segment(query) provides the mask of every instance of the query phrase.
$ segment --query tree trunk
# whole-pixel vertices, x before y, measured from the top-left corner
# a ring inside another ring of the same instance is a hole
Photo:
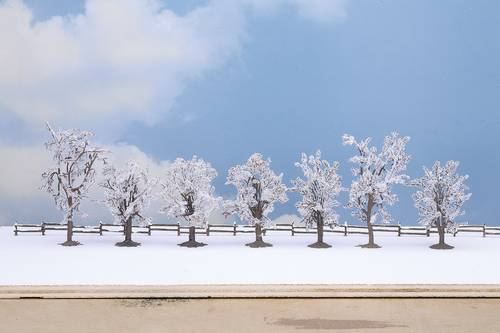
[[[131,241],[132,239],[132,220],[133,219],[129,218],[126,223],[125,226],[125,240],[127,241]]]
[[[312,244],[308,245],[308,247],[315,248],[330,248],[331,246],[323,241],[324,231],[324,222],[323,217],[321,213],[316,213],[317,236],[317,242]]]
[[[367,220],[368,238],[368,243],[363,245],[360,245],[360,247],[365,248],[379,248],[381,247],[374,242],[374,237],[373,226],[371,222],[371,218],[374,205],[373,195],[369,195],[369,197],[367,207]]]
[[[60,244],[60,245],[65,246],[77,246],[82,244],[76,241],[73,241],[72,237],[73,235],[73,209],[72,204],[73,206],[72,197],[68,198],[68,203],[69,211],[67,217],[67,238],[65,242]]]
[[[125,223],[125,239],[123,242],[119,242],[115,244],[116,246],[123,247],[135,247],[140,246],[140,243],[139,243],[132,241],[132,217],[129,217],[127,221]]]
[[[255,226],[255,231],[256,239],[254,242],[246,244],[244,245],[254,248],[270,247],[273,245],[272,244],[264,242],[263,240],[262,233],[262,227],[261,223],[256,223]]]
[[[195,226],[190,226],[189,229],[189,234],[188,241],[180,244],[177,244],[180,246],[193,248],[194,247],[201,247],[206,245],[205,243],[197,242],[195,238],[196,237],[196,233]]]
[[[323,242],[324,228],[323,221],[318,221],[317,228],[317,242],[321,243]]]
[[[445,226],[443,222],[443,218],[442,215],[439,219],[438,229],[439,239],[439,243],[434,245],[430,246],[430,248],[435,249],[453,249],[454,247],[449,245],[445,243]]]
[[[189,229],[189,235],[188,237],[189,241],[195,241],[196,235],[196,231],[195,227],[191,226]]]

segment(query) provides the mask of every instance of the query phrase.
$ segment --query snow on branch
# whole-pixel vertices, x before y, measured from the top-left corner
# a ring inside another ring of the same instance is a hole
[[[55,166],[42,173],[42,184],[41,188],[49,193],[53,198],[58,208],[66,212],[66,218],[71,217],[74,211],[78,211],[82,200],[87,194],[90,187],[95,183],[96,167],[96,163],[99,161],[103,162],[106,151],[100,148],[92,146],[89,141],[93,134],[87,131],[81,131],[77,129],[59,130],[53,130],[47,122],[47,127],[51,135],[51,139],[45,144],[46,148],[52,155]]]
[[[216,170],[207,162],[195,156],[190,160],[185,160],[181,158],[177,158],[173,163],[168,166],[164,177],[161,183],[162,189],[160,194],[164,202],[161,212],[175,218],[183,218],[190,225],[205,225],[211,212],[220,206],[221,198],[214,196],[215,190],[211,183],[217,175]]]
[[[245,164],[232,167],[228,170],[226,185],[235,185],[237,192],[235,200],[229,200],[224,203],[224,215],[237,214],[240,219],[252,225],[257,223],[264,224],[269,221],[268,215],[273,211],[275,202],[286,203],[288,200],[286,193],[287,189],[282,180],[283,174],[277,175],[270,168],[271,159],[264,160],[260,153],[255,153],[249,157]]]
[[[315,226],[318,223],[331,226],[338,224],[339,217],[335,210],[339,203],[336,199],[339,194],[342,190],[341,177],[337,174],[339,167],[339,163],[335,162],[331,165],[327,160],[321,160],[321,153],[319,149],[314,155],[308,156],[302,153],[300,162],[296,162],[295,166],[299,167],[302,171],[305,179],[299,178],[291,181],[294,186],[292,190],[299,193],[302,197],[302,200],[296,203],[296,207],[301,215],[307,227]]]
[[[406,184],[409,178],[405,173],[410,157],[406,152],[406,146],[410,139],[409,137],[403,137],[394,131],[391,135],[385,137],[384,143],[381,151],[379,153],[376,147],[370,146],[371,138],[367,138],[361,141],[357,141],[352,135],[345,134],[342,139],[344,145],[354,146],[358,154],[352,157],[348,160],[356,166],[352,168],[352,173],[355,178],[351,185],[349,193],[349,200],[346,207],[352,210],[352,215],[362,221],[374,223],[380,218],[384,222],[390,222],[392,219],[391,215],[385,210],[385,205],[393,205],[398,199],[396,194],[392,193],[392,186],[396,184]]]
[[[443,167],[439,161],[436,161],[431,169],[423,168],[424,172],[424,176],[418,179],[411,181],[411,185],[420,189],[412,195],[414,202],[419,214],[419,223],[428,227],[439,226],[439,223],[443,223],[443,227],[452,233],[456,227],[456,219],[464,214],[462,207],[466,201],[470,199],[472,193],[467,193],[469,189],[465,183],[468,179],[468,175],[458,175],[456,172],[459,165],[459,161],[448,161]]]
[[[124,225],[127,221],[137,219],[144,224],[150,223],[150,219],[144,216],[144,212],[149,205],[152,197],[152,190],[157,181],[156,179],[150,179],[147,170],[141,168],[136,163],[131,161],[122,169],[117,169],[113,166],[106,166],[103,172],[104,180],[100,185],[104,191],[104,200],[101,202],[108,207],[116,222]]]

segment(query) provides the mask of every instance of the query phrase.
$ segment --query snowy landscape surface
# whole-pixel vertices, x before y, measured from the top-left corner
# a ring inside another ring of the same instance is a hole
[[[381,245],[382,249],[363,249],[355,246],[366,242],[366,235],[353,235],[327,234],[324,239],[334,247],[327,249],[311,249],[306,246],[315,241],[315,235],[300,235],[292,236],[287,233],[269,233],[265,238],[274,247],[253,249],[243,245],[254,240],[253,234],[238,235],[197,235],[197,240],[209,244],[200,248],[184,248],[176,245],[186,239],[187,235],[178,236],[170,233],[158,233],[150,236],[134,234],[133,239],[143,244],[138,248],[120,248],[113,245],[123,239],[123,235],[75,235],[75,239],[85,244],[77,247],[65,247],[57,245],[65,240],[65,232],[54,231],[44,236],[37,234],[24,234],[14,236],[12,227],[0,227],[0,285],[79,285],[94,284],[117,285],[178,285],[201,284],[379,284],[448,283],[481,284],[500,283],[500,236],[482,237],[476,234],[447,235],[447,243],[455,246],[454,250],[433,250],[428,247],[437,242],[437,236],[398,236],[387,234],[376,234],[376,242]]]

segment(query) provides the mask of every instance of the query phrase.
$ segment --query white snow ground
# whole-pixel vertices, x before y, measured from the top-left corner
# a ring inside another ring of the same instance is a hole
[[[168,233],[156,233],[151,236],[134,234],[133,239],[143,244],[137,248],[121,248],[113,246],[115,242],[122,240],[122,235],[76,235],[76,239],[85,245],[76,247],[64,247],[57,245],[65,239],[65,232],[51,231],[45,237],[38,234],[21,234],[15,238],[12,227],[0,227],[0,285],[47,285],[60,284],[71,285],[100,284],[117,285],[121,284],[138,285],[234,284],[369,284],[458,283],[477,284],[500,283],[500,236],[489,236],[485,238],[475,234],[451,236],[447,235],[447,242],[457,248],[450,250],[432,250],[427,247],[436,242],[436,236],[398,236],[391,234],[376,234],[376,241],[384,247],[380,249],[362,249],[354,246],[366,242],[366,235],[354,235],[326,234],[326,241],[334,246],[329,249],[312,249],[305,246],[315,241],[315,235],[297,235],[293,237],[286,233],[269,234],[265,239],[275,245],[271,248],[251,249],[243,245],[253,239],[253,235],[196,236],[198,240],[209,244],[202,248],[185,248],[175,245],[186,239],[187,235],[178,236]]]

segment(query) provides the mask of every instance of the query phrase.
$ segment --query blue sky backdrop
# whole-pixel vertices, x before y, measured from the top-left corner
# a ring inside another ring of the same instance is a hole
[[[495,1],[405,1],[401,0],[361,1],[322,0],[162,1],[131,0],[111,1],[107,5],[94,1],[25,0],[21,1],[0,1],[0,43],[6,46],[0,54],[0,70],[7,71],[7,78],[0,78],[0,149],[5,166],[0,185],[0,224],[11,224],[16,219],[34,221],[61,217],[46,194],[38,191],[40,170],[48,165],[42,143],[47,137],[43,124],[46,119],[59,127],[79,127],[95,131],[95,141],[117,151],[117,161],[136,157],[161,175],[161,164],[178,156],[188,158],[195,154],[211,162],[220,174],[215,183],[217,193],[229,199],[234,190],[224,185],[226,172],[231,165],[244,162],[252,152],[259,152],[272,159],[273,170],[284,173],[286,183],[300,174],[293,164],[302,152],[311,153],[320,148],[325,159],[340,161],[345,187],[351,182],[349,158],[355,151],[341,145],[341,135],[348,132],[358,137],[371,136],[379,146],[384,136],[395,130],[412,138],[407,148],[412,157],[408,172],[411,177],[420,177],[423,165],[431,166],[434,160],[461,160],[459,172],[469,174],[472,197],[466,206],[466,220],[474,224],[500,225],[496,202],[500,163],[500,40],[500,3]],[[390,209],[395,219],[403,224],[416,224],[417,215],[410,197],[412,189],[398,188],[400,203]],[[273,217],[296,213],[294,206],[297,197],[290,194],[290,202],[276,207]],[[110,218],[105,211],[90,205],[87,223]],[[348,210],[339,207],[342,221],[354,222]]]

